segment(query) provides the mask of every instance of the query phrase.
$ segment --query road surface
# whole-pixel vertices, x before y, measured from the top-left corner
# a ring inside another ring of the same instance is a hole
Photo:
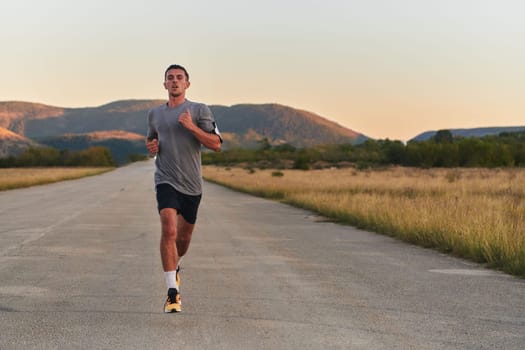
[[[159,224],[152,183],[153,163],[144,161],[99,176],[0,193],[0,349],[368,349],[525,349],[525,281],[429,250],[405,244],[387,237],[324,221],[311,213],[274,202],[235,192],[206,183],[196,231],[182,268],[183,313],[179,314],[162,314],[165,288],[158,250]]]

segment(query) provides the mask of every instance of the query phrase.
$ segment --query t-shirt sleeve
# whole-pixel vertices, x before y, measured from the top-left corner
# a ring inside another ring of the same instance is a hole
[[[158,139],[158,134],[153,124],[153,112],[151,109],[148,113],[147,118],[147,138],[150,139]]]
[[[203,130],[209,133],[213,133],[219,136],[221,142],[222,144],[222,138],[209,106],[202,104],[199,113],[199,118],[197,122],[198,126]]]

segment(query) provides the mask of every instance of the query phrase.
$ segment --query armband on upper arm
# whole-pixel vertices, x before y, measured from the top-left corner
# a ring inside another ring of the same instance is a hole
[[[223,142],[223,140],[221,136],[220,132],[215,122],[213,122],[214,129],[213,129],[212,133],[213,133],[220,137],[219,138],[221,143]]]

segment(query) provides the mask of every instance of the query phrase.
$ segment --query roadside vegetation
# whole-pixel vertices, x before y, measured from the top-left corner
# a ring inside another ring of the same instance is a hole
[[[92,147],[84,150],[76,151],[59,150],[48,147],[31,147],[18,155],[5,158],[0,158],[0,191],[56,182],[100,174],[115,169],[115,164],[108,149],[103,147]]]
[[[479,138],[469,138],[453,137],[449,130],[440,130],[432,139],[425,141],[403,143],[399,141],[383,140],[368,140],[361,144],[344,144],[324,145],[308,148],[297,148],[289,144],[271,145],[267,139],[260,140],[258,149],[232,149],[217,153],[203,153],[203,163],[228,166],[241,163],[247,166],[259,168],[294,169],[317,169],[331,167],[344,167],[351,165],[360,168],[394,165],[428,168],[437,167],[520,167],[525,166],[525,132],[507,133]]]
[[[0,168],[23,167],[51,167],[62,166],[107,167],[112,167],[116,165],[112,158],[110,151],[104,147],[97,146],[78,151],[60,150],[49,147],[31,147],[20,154],[16,156],[12,156],[4,158],[0,158]]]
[[[50,167],[40,168],[27,167],[23,168],[0,168],[0,191],[33,186],[73,179],[100,174],[115,169],[112,167]]]
[[[428,169],[398,166],[370,169],[347,168],[343,169],[334,168],[306,171],[290,169],[261,169],[237,167],[204,166],[204,175],[206,179],[234,189],[277,200],[314,211],[333,220],[395,237],[405,241],[473,260],[518,276],[525,277],[525,168],[438,168]]]

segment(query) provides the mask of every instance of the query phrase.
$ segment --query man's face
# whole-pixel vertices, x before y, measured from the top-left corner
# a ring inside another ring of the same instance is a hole
[[[169,93],[173,97],[178,97],[185,94],[186,89],[190,86],[190,82],[187,79],[185,74],[183,70],[179,69],[172,69],[167,72],[165,77],[164,86]]]

